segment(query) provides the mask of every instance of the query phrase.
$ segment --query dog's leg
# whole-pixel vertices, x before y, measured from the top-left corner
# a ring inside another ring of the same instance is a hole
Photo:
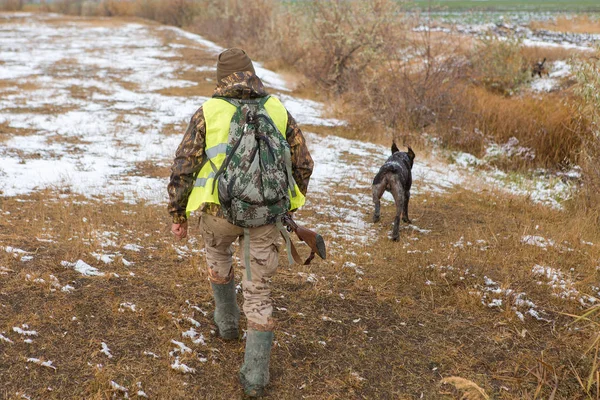
[[[392,234],[392,240],[399,241],[399,230],[400,218],[402,211],[404,207],[404,197],[401,192],[402,187],[396,178],[391,185],[391,192],[394,198],[396,207],[396,215],[394,221],[393,229]]]
[[[410,224],[412,223],[408,216],[408,207],[410,196],[410,192],[405,190],[404,195],[404,199],[402,219],[403,222]]]
[[[373,222],[375,223],[379,221],[380,219],[380,199],[384,193],[386,184],[384,179],[384,181],[372,186],[373,201],[375,206],[374,214],[373,215]]]

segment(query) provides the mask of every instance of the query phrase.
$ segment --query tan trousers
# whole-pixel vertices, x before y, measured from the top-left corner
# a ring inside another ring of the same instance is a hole
[[[201,217],[201,232],[204,240],[209,279],[212,283],[221,284],[228,283],[233,277],[233,242],[240,238],[241,257],[243,268],[242,286],[244,299],[243,310],[248,320],[248,328],[256,330],[272,330],[274,323],[272,316],[273,307],[271,298],[270,279],[274,274],[278,265],[278,244],[280,236],[279,231],[275,225],[268,225],[256,228],[250,228],[250,270],[251,280],[248,280],[247,273],[244,264],[243,229],[231,224],[224,219],[203,213]]]

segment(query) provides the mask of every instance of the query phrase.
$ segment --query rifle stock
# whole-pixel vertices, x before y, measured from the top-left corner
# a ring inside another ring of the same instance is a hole
[[[283,222],[288,231],[295,233],[299,239],[307,244],[311,248],[311,253],[307,260],[303,263],[299,262],[300,258],[295,248],[292,247],[292,253],[293,257],[297,263],[307,265],[311,262],[315,255],[318,254],[322,259],[326,259],[326,250],[325,243],[321,235],[307,228],[297,225],[295,221],[293,221],[292,217],[288,215],[283,218]]]

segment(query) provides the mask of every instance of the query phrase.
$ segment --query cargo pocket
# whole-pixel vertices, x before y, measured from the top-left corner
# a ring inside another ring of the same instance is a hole
[[[200,227],[201,235],[204,241],[205,246],[205,250],[208,247],[214,247],[216,244],[215,236],[213,231],[207,226],[206,221],[207,216],[202,214],[200,222]]]

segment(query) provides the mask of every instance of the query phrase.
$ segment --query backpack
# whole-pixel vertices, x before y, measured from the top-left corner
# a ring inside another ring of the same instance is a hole
[[[236,107],[230,125],[225,161],[216,173],[213,185],[218,185],[218,197],[225,218],[234,225],[245,228],[250,228],[277,223],[290,207],[289,189],[294,193],[294,181],[292,175],[290,146],[269,115],[264,106],[269,96],[263,98],[246,100],[218,97]]]

